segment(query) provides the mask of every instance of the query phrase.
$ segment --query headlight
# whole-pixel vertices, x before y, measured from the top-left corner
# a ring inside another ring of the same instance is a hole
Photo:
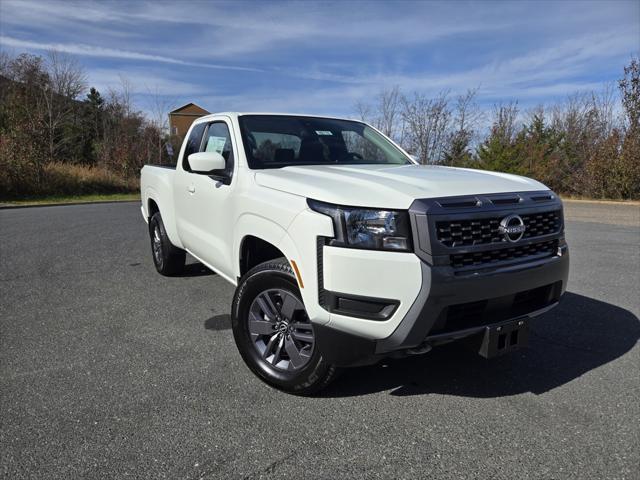
[[[406,211],[381,210],[339,206],[308,199],[308,204],[311,209],[329,216],[333,219],[335,236],[330,245],[356,248],[401,251],[409,251],[411,247],[409,217]]]

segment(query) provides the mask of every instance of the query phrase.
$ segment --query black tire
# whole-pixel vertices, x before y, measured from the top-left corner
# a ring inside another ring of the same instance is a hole
[[[171,276],[179,274],[184,270],[186,256],[186,252],[172,245],[167,235],[160,213],[156,212],[151,218],[149,222],[149,232],[150,236],[153,261],[157,271],[164,276]]]
[[[243,359],[252,372],[269,385],[290,393],[301,395],[308,395],[318,392],[329,384],[337,375],[337,368],[325,362],[313,335],[313,328],[306,314],[296,279],[291,267],[285,257],[265,262],[251,269],[241,280],[235,293],[232,306],[232,327],[236,345]],[[289,331],[277,328],[278,322],[273,322],[273,332],[257,334],[250,324],[250,312],[253,325],[257,323],[263,324],[262,328],[268,328],[269,315],[255,316],[256,305],[264,305],[265,294],[273,301],[269,310],[277,312],[274,316],[280,319],[280,327],[289,319]],[[280,348],[268,361],[265,356],[275,335],[280,335]],[[299,365],[295,366],[294,357],[288,353],[292,343],[299,348],[299,354],[306,353],[297,358]],[[284,302],[293,303],[293,296],[299,302],[294,313],[288,316],[284,310],[293,310],[285,307]],[[286,298],[279,306],[278,299]],[[299,338],[305,338],[307,343],[300,342]],[[312,344],[308,344],[308,338],[313,338]],[[264,345],[264,351],[260,351],[260,345]],[[277,363],[280,353],[283,359]],[[287,367],[277,366],[288,363]]]

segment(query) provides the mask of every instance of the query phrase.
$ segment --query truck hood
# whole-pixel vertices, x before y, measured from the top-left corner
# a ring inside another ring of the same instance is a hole
[[[277,169],[258,171],[255,177],[258,185],[325,202],[344,205],[369,207],[407,209],[415,199],[433,198],[465,195],[548,190],[545,185],[529,178],[508,174],[478,170],[436,166],[412,165],[394,166],[380,165],[316,166],[294,166]]]

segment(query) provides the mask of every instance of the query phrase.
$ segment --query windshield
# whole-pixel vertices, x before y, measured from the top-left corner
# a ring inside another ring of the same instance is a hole
[[[342,165],[365,164],[404,165],[413,163],[408,157],[383,136],[370,127],[360,122],[325,118],[277,115],[247,115],[239,117],[242,137],[250,169],[278,168],[297,165]]]

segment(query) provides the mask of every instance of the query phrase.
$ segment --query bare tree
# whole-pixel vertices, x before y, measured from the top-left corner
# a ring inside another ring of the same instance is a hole
[[[640,62],[638,58],[632,58],[628,66],[624,66],[624,77],[618,83],[622,98],[622,102],[626,115],[629,128],[635,131],[640,127]]]
[[[472,89],[468,89],[464,94],[460,95],[456,98],[454,128],[459,131],[474,132],[482,118],[483,115],[477,104],[476,99],[479,88],[477,87]]]
[[[403,135],[403,124],[401,112],[402,108],[402,95],[398,86],[383,89],[376,95],[374,103],[367,103],[363,101],[358,102],[353,106],[360,119],[372,125],[386,135],[401,143]]]
[[[82,68],[75,59],[65,54],[51,50],[47,57],[47,68],[49,80],[41,91],[45,115],[45,126],[48,138],[49,154],[49,160],[54,160],[59,149],[63,145],[70,139],[61,132],[62,125],[71,121],[77,107],[74,101],[86,88],[86,76]]]
[[[362,101],[358,101],[354,106],[354,108],[359,118],[364,122],[371,123],[371,124],[375,123],[374,118],[373,107],[369,104]]]
[[[389,89],[382,90],[378,96],[378,103],[377,107],[378,111],[378,118],[376,127],[389,137],[394,137],[397,135],[398,123],[400,119],[401,105],[402,107],[401,100],[402,96],[399,88],[397,85]]]
[[[518,106],[516,101],[505,103],[494,106],[494,117],[493,130],[498,138],[504,143],[509,143],[513,141],[515,137],[517,129],[516,121],[519,111]]]
[[[37,189],[42,185],[44,177],[43,171],[47,155],[48,146],[43,134],[44,126],[43,89],[49,84],[49,78],[42,58],[26,54],[21,54],[15,57],[4,53],[0,68],[2,84],[0,91],[0,116],[3,120],[0,124],[0,177],[0,194],[4,190],[15,193],[22,191],[21,184],[26,181]]]
[[[151,99],[150,110],[150,123],[157,131],[157,149],[158,161],[162,163],[164,149],[166,144],[169,139],[169,134],[168,113],[174,108],[176,103],[175,98],[171,98],[161,95],[157,87],[152,91],[148,88],[146,88]]]
[[[119,85],[115,88],[112,87],[108,89],[108,94],[109,102],[112,106],[116,106],[120,109],[123,116],[128,117],[132,115],[132,98],[131,89],[132,91],[131,83],[125,75],[119,73]]]
[[[618,84],[620,91],[622,104],[624,111],[623,142],[619,157],[624,170],[622,177],[626,184],[619,194],[624,197],[634,198],[640,197],[640,63],[637,58],[632,58],[630,62],[624,69],[624,75]]]
[[[77,98],[86,88],[87,77],[79,63],[72,57],[54,50],[49,52],[47,61],[49,69],[48,70],[50,78],[51,88],[57,94],[72,99]]]
[[[6,52],[4,51],[0,51],[0,72],[4,76],[8,78],[8,72],[13,61],[12,57]]]
[[[477,94],[478,88],[467,90],[464,94],[460,95],[456,98],[452,123],[452,130],[448,135],[444,155],[444,162],[449,165],[458,166],[470,166],[472,158],[471,147],[473,142],[476,138],[478,125],[482,118],[482,114],[475,100]]]
[[[440,163],[443,157],[446,137],[450,126],[452,116],[448,100],[448,92],[444,91],[432,99],[417,93],[410,99],[406,97],[402,97],[402,118],[405,124],[406,138],[405,144],[412,153],[424,164],[431,164]]]

